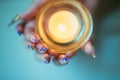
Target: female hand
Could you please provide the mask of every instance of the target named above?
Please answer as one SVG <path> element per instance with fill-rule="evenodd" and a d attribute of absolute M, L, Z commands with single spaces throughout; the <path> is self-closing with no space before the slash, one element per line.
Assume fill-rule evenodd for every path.
<path fill-rule="evenodd" d="M 53 56 L 55 61 L 56 61 L 61 64 L 65 64 L 68 63 L 68 62 L 72 56 L 73 57 L 76 53 L 76 51 L 74 52 L 69 53 L 61 54 L 60 55 L 54 52 L 54 50 L 48 50 L 46 44 L 42 42 L 42 40 L 35 31 L 35 19 L 37 15 L 38 12 L 42 6 L 43 5 L 47 2 L 51 0 L 34 0 L 27 10 L 24 12 L 20 14 L 18 14 L 20 15 L 16 17 L 13 21 L 14 23 L 17 19 L 21 19 L 23 21 L 19 23 L 16 28 L 19 35 L 22 35 L 23 34 L 25 38 L 25 43 L 27 47 L 27 48 L 32 49 L 34 49 L 36 52 L 38 56 L 43 63 L 49 63 L 50 61 L 51 56 Z M 99 0 L 77 0 L 83 3 L 90 11 L 93 14 L 95 10 L 95 6 L 97 5 L 98 1 Z M 93 57 L 95 57 L 94 52 L 94 48 L 91 41 L 89 40 L 82 48 L 82 49 L 85 53 L 93 55 Z"/>

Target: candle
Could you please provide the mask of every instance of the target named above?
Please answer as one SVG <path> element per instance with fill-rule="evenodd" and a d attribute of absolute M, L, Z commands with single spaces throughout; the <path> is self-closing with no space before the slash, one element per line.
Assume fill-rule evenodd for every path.
<path fill-rule="evenodd" d="M 92 33 L 93 28 L 93 24 L 91 16 L 89 13 L 89 11 L 85 8 L 86 7 L 77 1 L 75 0 L 56 0 L 52 0 L 50 1 L 44 5 L 43 5 L 38 14 L 36 21 L 36 31 L 39 35 L 39 37 L 43 39 L 42 40 L 47 46 L 49 51 L 49 49 L 51 49 L 55 51 L 55 53 L 64 53 L 73 52 L 78 49 L 82 47 L 88 40 Z"/>
<path fill-rule="evenodd" d="M 52 36 L 52 39 L 57 42 L 60 43 L 67 43 L 72 41 L 76 38 L 79 33 L 80 29 L 80 24 L 76 16 L 71 12 L 66 10 L 62 10 L 62 11 L 55 12 L 50 18 L 48 23 L 48 27 L 49 31 Z"/>

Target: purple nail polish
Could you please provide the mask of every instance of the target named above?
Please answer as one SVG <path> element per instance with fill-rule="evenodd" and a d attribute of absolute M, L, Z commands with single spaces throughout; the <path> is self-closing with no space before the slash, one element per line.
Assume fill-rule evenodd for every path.
<path fill-rule="evenodd" d="M 70 58 L 66 58 L 68 57 L 60 59 L 60 63 L 63 64 L 67 64 L 69 62 Z"/>
<path fill-rule="evenodd" d="M 39 53 L 41 53 L 41 54 L 46 52 L 47 50 L 47 48 L 42 47 L 39 49 Z"/>

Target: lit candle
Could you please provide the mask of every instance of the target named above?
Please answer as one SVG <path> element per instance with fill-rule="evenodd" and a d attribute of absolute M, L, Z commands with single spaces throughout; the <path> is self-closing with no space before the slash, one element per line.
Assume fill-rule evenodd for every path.
<path fill-rule="evenodd" d="M 57 42 L 60 43 L 67 43 L 72 41 L 76 38 L 79 33 L 80 29 L 80 24 L 77 18 L 74 13 L 71 12 L 66 10 L 62 10 L 62 11 L 55 12 L 50 18 L 48 24 L 48 29 L 51 35 L 52 35 L 52 39 Z"/>
<path fill-rule="evenodd" d="M 73 52 L 82 47 L 88 40 L 92 32 L 93 28 L 93 24 L 91 16 L 89 13 L 89 12 L 82 4 L 75 0 L 56 0 L 51 0 L 51 1 L 45 4 L 41 9 L 37 17 L 36 22 L 36 31 L 39 35 L 39 37 L 43 39 L 42 40 L 47 46 L 49 51 L 49 49 L 55 50 L 53 51 L 56 53 L 66 53 Z"/>

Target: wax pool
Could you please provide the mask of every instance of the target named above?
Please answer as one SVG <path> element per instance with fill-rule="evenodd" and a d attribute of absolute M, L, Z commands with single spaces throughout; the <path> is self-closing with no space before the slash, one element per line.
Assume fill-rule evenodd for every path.
<path fill-rule="evenodd" d="M 80 29 L 81 28 L 80 23 L 78 19 L 75 15 L 76 14 L 71 13 L 73 12 L 63 10 L 61 11 L 55 12 L 50 18 L 48 23 L 48 27 L 49 31 L 52 36 L 52 37 L 54 40 L 55 41 L 61 43 L 67 43 L 72 41 L 76 38 L 79 33 Z"/>

